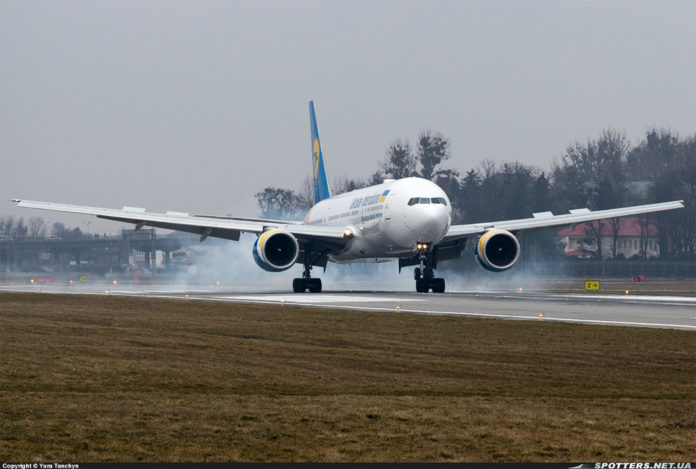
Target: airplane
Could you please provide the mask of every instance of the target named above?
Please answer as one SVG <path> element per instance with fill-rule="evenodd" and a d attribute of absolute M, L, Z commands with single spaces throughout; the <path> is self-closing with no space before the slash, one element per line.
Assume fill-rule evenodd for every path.
<path fill-rule="evenodd" d="M 439 262 L 459 258 L 469 240 L 475 240 L 474 258 L 483 269 L 499 273 L 513 267 L 520 255 L 519 234 L 523 231 L 578 223 L 601 219 L 683 208 L 683 200 L 595 211 L 584 208 L 575 209 L 566 214 L 555 215 L 551 212 L 533 213 L 530 218 L 457 225 L 451 225 L 452 208 L 446 193 L 434 183 L 423 178 L 386 179 L 380 184 L 333 196 L 329 187 L 313 101 L 309 105 L 314 203 L 303 222 L 196 215 L 179 212 L 153 213 L 137 207 L 124 207 L 120 210 L 17 199 L 11 200 L 21 207 L 94 215 L 99 218 L 135 224 L 135 230 L 148 226 L 199 234 L 201 243 L 210 236 L 238 241 L 242 232 L 258 235 L 251 252 L 258 267 L 271 272 L 285 271 L 298 263 L 304 267 L 302 276 L 293 280 L 293 292 L 322 292 L 322 280 L 311 276 L 312 267 L 326 268 L 327 263 L 375 262 L 398 260 L 399 270 L 413 265 L 416 292 L 444 293 L 445 279 L 434 275 Z"/>

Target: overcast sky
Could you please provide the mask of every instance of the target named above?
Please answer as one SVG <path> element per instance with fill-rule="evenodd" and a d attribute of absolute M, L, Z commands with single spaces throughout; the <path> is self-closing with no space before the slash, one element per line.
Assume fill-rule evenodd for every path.
<path fill-rule="evenodd" d="M 451 140 L 451 166 L 464 171 L 486 159 L 523 162 L 547 169 L 574 140 L 587 140 L 608 127 L 624 131 L 634 144 L 654 125 L 685 135 L 696 133 L 696 2 L 692 1 L 359 1 L 0 1 L 0 214 L 56 218 L 48 213 L 16 208 L 6 200 L 13 197 L 108 207 L 139 206 L 155 211 L 176 210 L 194 213 L 258 215 L 253 195 L 268 185 L 298 188 L 311 169 L 307 101 L 315 98 L 323 148 L 330 180 L 342 177 L 365 178 L 376 170 L 388 144 L 401 136 L 414 140 L 420 130 L 432 127 Z M 89 217 L 61 215 L 69 225 L 78 226 Z M 102 222 L 96 227 L 116 231 L 117 223 Z"/>

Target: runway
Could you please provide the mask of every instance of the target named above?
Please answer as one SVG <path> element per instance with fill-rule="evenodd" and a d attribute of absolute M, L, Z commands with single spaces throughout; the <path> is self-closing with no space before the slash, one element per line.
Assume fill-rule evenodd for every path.
<path fill-rule="evenodd" d="M 548 321 L 605 325 L 666 328 L 696 330 L 696 298 L 683 296 L 609 295 L 597 294 L 562 294 L 531 292 L 520 293 L 500 292 L 470 292 L 464 291 L 441 294 L 425 294 L 389 291 L 328 291 L 318 294 L 295 294 L 284 291 L 254 291 L 252 287 L 240 288 L 231 288 L 227 286 L 201 286 L 150 284 L 120 284 L 92 282 L 83 284 L 50 283 L 46 284 L 0 284 L 0 291 L 23 291 L 41 293 L 61 293 L 133 296 L 189 300 L 298 305 L 312 307 L 350 310 L 387 311 L 409 314 L 443 315 L 518 320 Z"/>

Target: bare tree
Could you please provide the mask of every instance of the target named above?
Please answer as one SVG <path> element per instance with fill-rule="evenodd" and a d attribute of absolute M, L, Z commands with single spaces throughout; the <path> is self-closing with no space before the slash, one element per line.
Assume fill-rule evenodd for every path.
<path fill-rule="evenodd" d="M 266 218 L 289 219 L 301 219 L 309 208 L 308 201 L 292 190 L 272 187 L 266 187 L 264 191 L 256 194 L 257 203 L 262 212 L 262 216 Z"/>
<path fill-rule="evenodd" d="M 33 217 L 29 219 L 29 236 L 34 239 L 46 237 L 45 236 L 46 229 L 44 220 L 40 217 Z"/>
<path fill-rule="evenodd" d="M 592 209 L 604 209 L 623 205 L 625 200 L 626 182 L 625 163 L 630 145 L 625 134 L 611 130 L 604 130 L 597 140 L 590 140 L 585 144 L 578 143 L 568 147 L 562 158 L 561 165 L 554 168 L 554 181 L 559 198 L 575 206 L 585 206 Z M 602 247 L 601 240 L 604 224 L 601 220 L 588 224 L 588 234 L 595 238 L 598 254 L 602 257 Z M 613 244 L 617 244 L 618 228 L 613 231 Z"/>
<path fill-rule="evenodd" d="M 66 234 L 68 231 L 65 226 L 62 222 L 54 222 L 51 229 L 51 234 L 57 238 L 62 239 L 67 239 Z"/>
<path fill-rule="evenodd" d="M 14 218 L 11 216 L 7 216 L 3 218 L 3 229 L 2 233 L 5 238 L 10 239 L 13 237 Z"/>
<path fill-rule="evenodd" d="M 20 218 L 16 220 L 14 226 L 12 230 L 12 234 L 11 238 L 16 239 L 22 239 L 27 237 L 28 228 L 24 221 L 24 217 L 20 217 Z"/>

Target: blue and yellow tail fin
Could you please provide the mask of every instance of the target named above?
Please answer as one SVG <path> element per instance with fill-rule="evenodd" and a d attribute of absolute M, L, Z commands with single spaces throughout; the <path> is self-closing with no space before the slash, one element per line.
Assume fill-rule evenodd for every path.
<path fill-rule="evenodd" d="M 314 204 L 331 197 L 325 167 L 319 136 L 314 106 L 314 101 L 309 101 L 311 139 L 311 144 L 313 160 L 313 172 L 312 172 L 314 187 Z"/>

